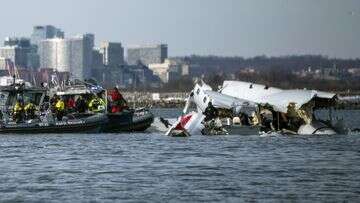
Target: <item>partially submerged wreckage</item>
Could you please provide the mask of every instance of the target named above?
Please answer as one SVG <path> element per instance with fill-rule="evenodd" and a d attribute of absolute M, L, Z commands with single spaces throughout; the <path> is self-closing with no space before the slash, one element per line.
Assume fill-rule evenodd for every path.
<path fill-rule="evenodd" d="M 337 94 L 313 90 L 302 90 L 298 89 L 290 90 L 284 90 L 268 86 L 238 81 L 224 81 L 223 86 L 217 91 L 213 91 L 212 88 L 203 82 L 195 85 L 188 98 L 183 113 L 166 134 L 172 136 L 186 136 L 198 134 L 209 135 L 236 134 L 256 134 L 265 133 L 300 134 L 304 135 L 311 134 L 334 134 L 343 132 L 343 127 L 341 119 L 334 126 L 331 117 L 331 110 L 337 101 Z M 315 117 L 314 111 L 321 108 L 329 109 L 329 120 L 324 121 Z M 196 105 L 196 111 L 187 112 L 191 103 Z"/>

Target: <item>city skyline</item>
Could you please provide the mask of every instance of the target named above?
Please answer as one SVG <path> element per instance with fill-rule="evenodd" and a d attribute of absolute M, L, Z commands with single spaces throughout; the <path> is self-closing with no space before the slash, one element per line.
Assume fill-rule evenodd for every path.
<path fill-rule="evenodd" d="M 70 37 L 80 33 L 95 33 L 96 46 L 99 46 L 101 41 L 108 41 L 121 42 L 126 48 L 136 45 L 165 43 L 169 45 L 169 56 L 181 56 L 194 54 L 205 55 L 237 56 L 250 57 L 258 55 L 278 56 L 285 55 L 320 54 L 331 57 L 348 58 L 360 58 L 360 43 L 357 38 L 360 33 L 360 2 L 355 0 L 338 1 L 334 0 L 324 0 L 314 1 L 306 0 L 301 2 L 284 0 L 264 1 L 244 1 L 228 0 L 220 2 L 214 0 L 202 1 L 170 1 L 160 0 L 146 1 L 142 0 L 128 1 L 109 1 L 105 3 L 93 0 L 89 1 L 75 1 L 63 0 L 61 4 L 52 5 L 43 0 L 27 2 L 17 0 L 10 2 L 3 2 L 4 7 L 17 9 L 5 9 L 0 15 L 4 19 L 8 19 L 12 16 L 17 16 L 4 22 L 0 38 L 16 36 L 30 36 L 33 26 L 50 24 L 60 28 Z"/>

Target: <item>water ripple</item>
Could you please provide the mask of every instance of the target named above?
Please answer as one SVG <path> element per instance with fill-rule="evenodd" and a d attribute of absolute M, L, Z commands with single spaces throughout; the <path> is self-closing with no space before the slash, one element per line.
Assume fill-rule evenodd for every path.
<path fill-rule="evenodd" d="M 340 202 L 344 201 L 355 202 L 359 201 L 360 189 L 360 136 L 352 135 L 324 136 L 234 136 L 214 137 L 194 136 L 186 139 L 168 137 L 155 133 L 141 133 L 137 134 L 111 134 L 55 135 L 34 135 L 30 136 L 4 135 L 0 136 L 0 202 L 87 202 L 91 201 L 100 202 L 195 202 L 201 201 L 208 202 L 270 201 L 274 202 L 303 201 L 310 202 L 329 201 Z"/>

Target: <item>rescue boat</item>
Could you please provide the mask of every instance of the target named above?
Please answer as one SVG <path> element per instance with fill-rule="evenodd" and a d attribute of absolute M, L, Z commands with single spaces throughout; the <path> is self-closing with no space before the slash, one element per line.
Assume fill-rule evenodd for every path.
<path fill-rule="evenodd" d="M 100 95 L 105 100 L 106 106 L 104 110 L 98 113 L 104 113 L 106 116 L 108 121 L 103 125 L 101 132 L 109 133 L 128 132 L 140 132 L 144 131 L 151 126 L 154 120 L 154 115 L 146 108 L 142 108 L 134 109 L 126 107 L 113 112 L 110 105 L 109 101 L 110 97 L 109 93 L 115 90 L 107 90 L 97 85 L 81 81 L 75 81 L 74 84 L 64 87 L 59 91 L 56 92 L 57 95 L 65 97 L 79 97 L 80 95 L 86 98 L 92 95 Z M 117 94 L 121 95 L 119 91 Z"/>
<path fill-rule="evenodd" d="M 92 115 L 86 115 L 69 118 L 65 118 L 61 121 L 51 120 L 44 120 L 36 119 L 18 123 L 13 121 L 9 122 L 1 123 L 0 126 L 0 133 L 28 134 L 47 133 L 54 133 L 58 134 L 65 133 L 98 133 L 102 131 L 102 126 L 107 123 L 108 120 L 105 114 L 94 114 Z"/>
<path fill-rule="evenodd" d="M 0 133 L 14 133 L 18 134 L 41 133 L 94 133 L 101 132 L 103 125 L 107 123 L 108 119 L 105 114 L 94 114 L 72 115 L 67 115 L 60 121 L 54 118 L 50 110 L 46 110 L 40 111 L 40 106 L 44 106 L 44 99 L 47 92 L 47 88 L 27 86 L 25 83 L 19 84 L 15 83 L 11 85 L 0 87 L 0 106 L 1 110 Z M 24 103 L 33 102 L 36 107 L 37 105 L 37 116 L 32 119 L 26 119 L 24 118 L 20 121 L 16 122 L 12 117 L 12 108 L 18 99 L 21 99 Z"/>

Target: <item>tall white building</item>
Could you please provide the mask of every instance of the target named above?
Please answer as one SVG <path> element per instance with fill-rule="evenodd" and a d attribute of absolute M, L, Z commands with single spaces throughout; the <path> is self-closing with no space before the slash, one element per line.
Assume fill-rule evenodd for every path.
<path fill-rule="evenodd" d="M 77 36 L 72 38 L 64 39 L 60 38 L 50 39 L 40 41 L 39 46 L 38 52 L 40 57 L 40 68 L 48 68 L 56 70 L 60 72 L 68 72 L 72 78 L 85 79 L 90 77 L 92 65 L 92 61 L 94 42 L 94 35 L 90 34 L 84 34 L 86 35 Z"/>

